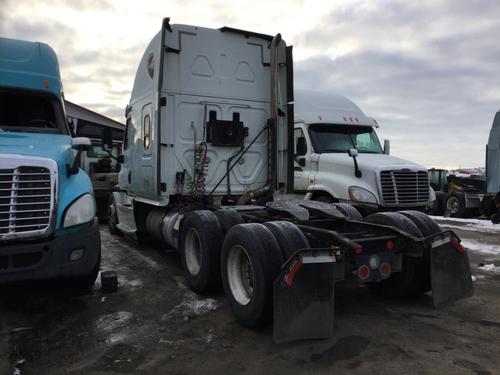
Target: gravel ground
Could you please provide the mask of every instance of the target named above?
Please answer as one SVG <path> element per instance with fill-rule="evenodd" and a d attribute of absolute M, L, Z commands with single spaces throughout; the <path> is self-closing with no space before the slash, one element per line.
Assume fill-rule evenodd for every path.
<path fill-rule="evenodd" d="M 278 345 L 273 343 L 271 326 L 257 331 L 246 329 L 235 322 L 221 292 L 200 297 L 186 289 L 177 256 L 148 246 L 138 246 L 120 237 L 112 237 L 105 227 L 101 228 L 103 244 L 102 270 L 115 270 L 119 275 L 119 291 L 112 294 L 102 294 L 97 284 L 91 292 L 76 293 L 56 284 L 2 289 L 0 301 L 0 374 L 99 374 L 126 373 L 143 374 L 162 373 L 166 374 L 283 373 L 332 373 L 389 374 L 412 373 L 489 374 L 500 373 L 500 267 L 500 229 L 473 229 L 465 223 L 439 220 L 444 225 L 451 225 L 461 237 L 475 249 L 470 255 L 475 288 L 475 296 L 440 310 L 434 310 L 429 295 L 406 301 L 389 301 L 376 298 L 365 288 L 348 284 L 337 288 L 335 334 L 330 340 L 311 340 Z"/>

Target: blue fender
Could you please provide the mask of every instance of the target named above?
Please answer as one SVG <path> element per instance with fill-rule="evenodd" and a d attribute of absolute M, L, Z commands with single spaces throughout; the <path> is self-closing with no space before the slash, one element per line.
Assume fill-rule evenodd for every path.
<path fill-rule="evenodd" d="M 84 194 L 89 193 L 93 195 L 93 191 L 91 181 L 88 175 L 83 170 L 79 169 L 78 173 L 67 177 L 67 174 L 60 174 L 59 197 L 57 215 L 56 233 L 57 234 L 72 228 L 64 229 L 62 225 L 66 209 L 78 198 Z"/>

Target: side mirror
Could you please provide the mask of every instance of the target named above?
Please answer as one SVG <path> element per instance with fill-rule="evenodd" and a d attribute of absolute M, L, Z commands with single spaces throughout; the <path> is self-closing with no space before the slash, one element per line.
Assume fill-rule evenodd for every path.
<path fill-rule="evenodd" d="M 307 146 L 305 137 L 299 137 L 297 138 L 296 149 L 296 155 L 301 156 L 305 155 L 307 152 Z"/>
<path fill-rule="evenodd" d="M 89 138 L 85 137 L 76 137 L 72 139 L 72 148 L 77 150 L 77 154 L 74 160 L 73 165 L 66 164 L 66 170 L 68 179 L 72 175 L 77 174 L 79 170 L 81 152 L 91 150 L 91 142 Z"/>
<path fill-rule="evenodd" d="M 348 155 L 353 158 L 355 173 L 355 175 L 357 178 L 361 178 L 362 177 L 362 173 L 358 166 L 357 159 L 356 159 L 358 155 L 358 150 L 354 148 L 350 148 L 348 151 Z"/>
<path fill-rule="evenodd" d="M 384 154 L 389 155 L 390 153 L 390 140 L 384 140 Z"/>
<path fill-rule="evenodd" d="M 112 129 L 108 128 L 104 128 L 103 131 L 103 137 L 102 142 L 103 140 L 103 146 L 104 150 L 111 151 L 112 151 L 113 147 L 113 140 L 112 133 Z"/>
<path fill-rule="evenodd" d="M 297 161 L 298 164 L 303 167 L 306 165 L 306 159 L 304 158 L 299 158 Z"/>
<path fill-rule="evenodd" d="M 72 139 L 72 148 L 78 151 L 89 151 L 91 148 L 91 142 L 89 138 L 85 137 L 76 137 Z"/>
<path fill-rule="evenodd" d="M 117 163 L 122 164 L 124 163 L 124 156 L 125 155 L 122 154 L 118 155 L 116 159 Z"/>

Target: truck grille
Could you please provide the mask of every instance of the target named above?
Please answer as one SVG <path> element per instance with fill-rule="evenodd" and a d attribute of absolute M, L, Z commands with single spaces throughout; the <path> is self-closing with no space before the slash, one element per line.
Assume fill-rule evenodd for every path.
<path fill-rule="evenodd" d="M 426 171 L 393 170 L 386 171 L 381 171 L 380 176 L 383 201 L 387 205 L 398 205 L 405 206 L 422 205 L 428 203 L 429 199 L 429 186 L 428 175 Z"/>
<path fill-rule="evenodd" d="M 14 168 L 0 169 L 0 239 L 7 239 L 13 237 L 23 237 L 34 236 L 45 233 L 50 230 L 52 219 L 54 186 L 55 182 L 48 167 L 36 166 L 18 166 Z"/>

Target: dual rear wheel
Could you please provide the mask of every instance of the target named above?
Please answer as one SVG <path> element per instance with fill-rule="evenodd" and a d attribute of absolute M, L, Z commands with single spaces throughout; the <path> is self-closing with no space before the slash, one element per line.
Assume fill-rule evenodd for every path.
<path fill-rule="evenodd" d="M 203 293 L 222 285 L 236 319 L 242 324 L 249 327 L 255 327 L 272 320 L 273 294 L 273 284 L 280 272 L 280 266 L 298 250 L 309 247 L 309 243 L 300 229 L 292 223 L 285 221 L 278 221 L 261 223 L 244 223 L 237 211 L 222 214 L 210 211 L 195 211 L 188 214 L 183 221 L 180 244 L 181 261 L 188 284 L 196 293 Z M 368 285 L 372 291 L 385 297 L 396 298 L 416 295 L 430 290 L 430 255 L 425 249 L 423 257 L 414 257 L 403 255 L 402 272 L 392 274 L 388 279 Z M 439 226 L 425 214 L 415 211 L 377 213 L 369 216 L 365 220 L 370 223 L 393 226 L 418 238 L 425 237 L 440 232 Z M 225 215 L 225 221 L 220 219 L 220 215 Z"/>
<path fill-rule="evenodd" d="M 181 262 L 189 287 L 196 292 L 201 293 L 211 290 L 222 284 L 230 306 L 237 320 L 242 324 L 249 327 L 255 327 L 272 320 L 273 294 L 273 284 L 281 270 L 281 265 L 298 250 L 309 247 L 308 241 L 298 227 L 291 223 L 283 221 L 269 222 L 264 224 L 256 223 L 241 224 L 243 220 L 237 218 L 236 211 L 225 213 L 222 220 L 219 211 L 196 211 L 188 214 L 183 222 L 180 245 Z"/>
<path fill-rule="evenodd" d="M 425 249 L 422 257 L 403 255 L 401 272 L 394 273 L 387 279 L 380 282 L 368 284 L 370 288 L 375 294 L 390 298 L 398 298 L 414 296 L 431 290 L 430 259 L 429 249 Z M 392 226 L 418 238 L 426 237 L 441 232 L 440 227 L 430 218 L 425 214 L 418 211 L 409 210 L 397 212 L 388 212 L 376 213 L 368 216 L 365 221 L 371 223 Z"/>

